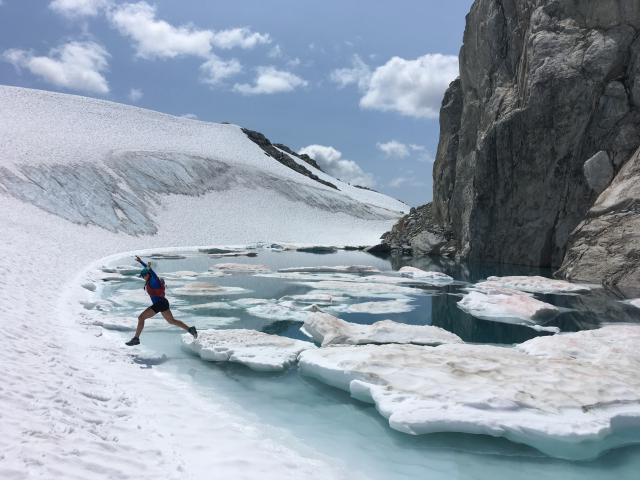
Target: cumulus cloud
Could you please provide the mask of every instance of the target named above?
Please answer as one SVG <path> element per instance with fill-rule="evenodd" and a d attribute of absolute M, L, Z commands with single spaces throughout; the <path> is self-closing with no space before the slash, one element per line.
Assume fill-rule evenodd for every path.
<path fill-rule="evenodd" d="M 336 83 L 341 88 L 354 84 L 362 91 L 366 91 L 370 83 L 372 74 L 371 69 L 358 55 L 354 55 L 352 59 L 352 66 L 349 68 L 338 69 L 333 71 L 330 76 L 332 81 Z"/>
<path fill-rule="evenodd" d="M 362 108 L 384 111 L 393 111 L 403 115 L 418 118 L 437 118 L 444 93 L 450 82 L 458 76 L 458 57 L 438 54 L 428 54 L 413 60 L 409 60 L 394 56 L 385 64 L 372 71 L 360 57 L 354 57 L 351 68 L 334 70 L 330 78 L 341 87 L 356 84 L 363 94 L 359 103 Z"/>
<path fill-rule="evenodd" d="M 214 55 L 212 55 L 200 68 L 202 82 L 214 86 L 219 84 L 224 80 L 241 72 L 243 67 L 237 59 L 223 60 Z"/>
<path fill-rule="evenodd" d="M 2 56 L 4 60 L 9 62 L 18 68 L 23 68 L 51 84 L 64 88 L 92 93 L 105 94 L 109 93 L 109 85 L 102 73 L 108 68 L 109 53 L 101 46 L 93 42 L 70 42 L 50 51 L 49 56 L 37 56 L 29 51 L 17 49 L 6 50 Z"/>
<path fill-rule="evenodd" d="M 395 158 L 399 159 L 406 158 L 410 156 L 414 159 L 420 162 L 433 162 L 434 159 L 431 153 L 423 145 L 411 144 L 407 144 L 394 140 L 383 143 L 377 143 L 376 147 L 385 154 L 388 158 Z"/>
<path fill-rule="evenodd" d="M 390 141 L 385 143 L 376 143 L 377 148 L 383 152 L 387 157 L 394 158 L 405 158 L 409 156 L 409 147 L 403 143 L 399 142 L 395 140 Z"/>
<path fill-rule="evenodd" d="M 222 49 L 229 49 L 237 47 L 244 49 L 251 49 L 258 45 L 271 43 L 270 35 L 251 31 L 248 27 L 242 27 L 219 31 L 214 33 L 211 41 L 214 47 Z"/>
<path fill-rule="evenodd" d="M 59 14 L 72 18 L 76 17 L 95 16 L 104 8 L 109 5 L 109 0 L 54 0 L 49 3 L 49 8 Z"/>
<path fill-rule="evenodd" d="M 331 146 L 327 146 L 314 144 L 303 148 L 299 152 L 299 154 L 306 154 L 315 160 L 324 171 L 333 176 L 349 183 L 366 187 L 371 187 L 375 186 L 375 182 L 372 176 L 364 171 L 356 162 L 343 158 L 340 151 Z"/>
<path fill-rule="evenodd" d="M 110 10 L 109 15 L 110 22 L 121 34 L 130 38 L 134 41 L 136 52 L 139 57 L 148 59 L 161 58 L 172 58 L 183 55 L 190 55 L 206 58 L 210 56 L 212 48 L 227 49 L 236 48 L 249 49 L 261 44 L 266 44 L 271 42 L 270 34 L 254 32 L 247 27 L 241 27 L 218 31 L 206 29 L 199 29 L 192 25 L 175 26 L 164 20 L 158 19 L 156 7 L 144 1 L 136 3 L 128 3 L 117 6 Z"/>
<path fill-rule="evenodd" d="M 156 11 L 155 7 L 145 2 L 140 2 L 133 4 L 123 4 L 112 10 L 109 16 L 112 23 L 122 35 L 129 37 L 135 42 L 136 53 L 140 57 L 149 59 L 156 58 L 173 58 L 180 55 L 191 55 L 203 57 L 208 57 L 211 50 L 211 44 L 214 33 L 208 30 L 199 30 L 190 25 L 176 27 L 163 20 L 156 19 Z"/>
<path fill-rule="evenodd" d="M 279 70 L 272 66 L 266 67 L 258 67 L 256 77 L 253 84 L 235 84 L 233 90 L 245 95 L 270 94 L 288 92 L 300 87 L 304 87 L 308 85 L 307 81 L 290 72 Z"/>
<path fill-rule="evenodd" d="M 129 100 L 134 103 L 140 100 L 143 96 L 143 92 L 141 89 L 133 88 L 129 92 L 128 96 Z"/>

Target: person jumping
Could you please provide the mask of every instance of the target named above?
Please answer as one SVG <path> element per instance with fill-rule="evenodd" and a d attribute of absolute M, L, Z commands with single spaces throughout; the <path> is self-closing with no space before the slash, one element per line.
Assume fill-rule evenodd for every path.
<path fill-rule="evenodd" d="M 165 320 L 169 323 L 185 330 L 197 339 L 197 331 L 195 326 L 188 327 L 185 323 L 173 317 L 168 300 L 165 297 L 165 290 L 164 283 L 152 269 L 150 265 L 142 261 L 138 255 L 134 259 L 144 267 L 138 276 L 144 278 L 145 282 L 144 288 L 151 298 L 152 305 L 144 310 L 138 317 L 138 322 L 134 338 L 124 343 L 129 346 L 140 345 L 139 337 L 145 325 L 145 320 L 152 317 L 158 313 L 161 313 Z"/>

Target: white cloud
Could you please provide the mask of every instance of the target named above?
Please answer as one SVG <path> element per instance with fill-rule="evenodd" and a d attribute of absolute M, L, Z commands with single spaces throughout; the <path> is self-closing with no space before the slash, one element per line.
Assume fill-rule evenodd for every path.
<path fill-rule="evenodd" d="M 343 88 L 349 85 L 355 84 L 359 89 L 363 91 L 367 89 L 371 79 L 372 73 L 370 68 L 358 55 L 354 55 L 352 59 L 352 64 L 351 68 L 336 69 L 332 72 L 330 77 L 333 82 L 337 83 L 340 88 Z"/>
<path fill-rule="evenodd" d="M 377 148 L 383 152 L 387 157 L 394 158 L 404 158 L 410 155 L 409 148 L 406 144 L 399 142 L 395 140 L 390 141 L 385 143 L 376 143 Z"/>
<path fill-rule="evenodd" d="M 384 143 L 377 143 L 376 147 L 381 151 L 389 158 L 406 158 L 410 156 L 414 159 L 420 162 L 433 162 L 434 159 L 431 153 L 423 145 L 411 144 L 405 144 L 392 139 L 391 141 Z"/>
<path fill-rule="evenodd" d="M 189 113 L 185 114 L 179 116 L 184 118 L 196 120 L 198 119 L 198 116 L 195 114 Z"/>
<path fill-rule="evenodd" d="M 438 118 L 440 108 L 443 96 L 450 82 L 458 76 L 458 58 L 454 56 L 448 56 L 437 54 L 427 54 L 415 60 L 406 60 L 395 56 L 384 65 L 375 69 L 366 92 L 359 102 L 363 108 L 385 111 L 394 111 L 404 115 L 419 118 Z"/>
<path fill-rule="evenodd" d="M 394 111 L 403 115 L 418 118 L 437 118 L 444 93 L 450 82 L 458 76 L 458 57 L 438 54 L 428 54 L 413 60 L 408 60 L 395 56 L 385 64 L 377 68 L 372 72 L 368 65 L 358 56 L 354 56 L 351 68 L 338 69 L 331 73 L 331 79 L 341 87 L 356 84 L 363 94 L 359 103 L 362 108 L 386 111 Z"/>
<path fill-rule="evenodd" d="M 313 158 L 325 172 L 337 178 L 352 184 L 368 187 L 373 187 L 375 182 L 372 176 L 364 171 L 356 162 L 343 158 L 341 152 L 333 147 L 313 144 L 303 148 L 298 152 L 301 154 L 306 154 Z"/>
<path fill-rule="evenodd" d="M 140 100 L 143 96 L 143 92 L 141 89 L 133 88 L 129 92 L 128 96 L 129 100 L 134 103 Z"/>
<path fill-rule="evenodd" d="M 70 42 L 50 51 L 49 56 L 35 56 L 32 52 L 18 49 L 7 50 L 2 54 L 3 59 L 13 64 L 18 68 L 23 68 L 35 75 L 54 85 L 69 89 L 101 94 L 107 94 L 109 90 L 108 82 L 102 74 L 108 67 L 108 61 L 109 53 L 101 46 L 93 42 Z"/>
<path fill-rule="evenodd" d="M 270 34 L 254 32 L 247 27 L 234 28 L 215 32 L 208 29 L 199 29 L 192 25 L 175 26 L 163 20 L 156 18 L 156 7 L 144 1 L 136 3 L 128 3 L 117 6 L 109 12 L 109 19 L 122 35 L 129 37 L 135 42 L 135 46 L 138 56 L 146 59 L 161 58 L 172 58 L 182 55 L 192 55 L 206 58 L 210 55 L 212 48 L 229 49 L 237 47 L 244 49 L 249 49 L 261 44 L 266 44 L 271 42 Z"/>
<path fill-rule="evenodd" d="M 279 70 L 271 66 L 266 67 L 257 67 L 257 75 L 253 85 L 249 84 L 235 84 L 233 90 L 246 95 L 271 94 L 291 91 L 299 87 L 304 87 L 309 84 L 305 80 L 290 72 Z"/>
<path fill-rule="evenodd" d="M 214 86 L 219 84 L 224 80 L 241 72 L 242 70 L 242 66 L 238 60 L 234 59 L 228 60 L 230 61 L 223 60 L 212 54 L 211 58 L 200 66 L 201 78 L 201 82 Z"/>
<path fill-rule="evenodd" d="M 110 2 L 107 0 L 54 0 L 49 3 L 49 8 L 58 13 L 67 17 L 73 18 L 73 17 L 96 16 L 104 8 L 108 6 Z"/>
<path fill-rule="evenodd" d="M 211 41 L 213 46 L 222 49 L 230 49 L 236 47 L 244 49 L 251 49 L 258 45 L 271 43 L 271 39 L 269 34 L 264 34 L 256 32 L 252 32 L 248 27 L 241 27 L 219 31 L 214 33 Z"/>
<path fill-rule="evenodd" d="M 140 2 L 133 4 L 123 4 L 110 12 L 110 20 L 120 33 L 133 39 L 138 56 L 146 59 L 159 58 L 173 58 L 180 55 L 191 55 L 203 57 L 209 57 L 214 33 L 209 30 L 199 30 L 190 25 L 176 27 L 165 21 L 156 19 L 156 11 L 155 7 L 145 2 Z"/>
<path fill-rule="evenodd" d="M 284 56 L 283 50 L 279 44 L 277 44 L 271 48 L 267 54 L 269 58 L 280 58 Z"/>

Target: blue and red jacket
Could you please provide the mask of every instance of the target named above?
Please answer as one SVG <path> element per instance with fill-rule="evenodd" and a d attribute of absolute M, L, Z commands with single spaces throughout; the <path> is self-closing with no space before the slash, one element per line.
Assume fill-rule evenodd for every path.
<path fill-rule="evenodd" d="M 149 279 L 145 284 L 144 288 L 146 292 L 147 292 L 151 299 L 152 303 L 156 303 L 165 297 L 165 286 L 164 282 L 158 276 L 150 267 L 142 261 L 140 262 L 143 266 L 148 269 L 150 275 Z"/>

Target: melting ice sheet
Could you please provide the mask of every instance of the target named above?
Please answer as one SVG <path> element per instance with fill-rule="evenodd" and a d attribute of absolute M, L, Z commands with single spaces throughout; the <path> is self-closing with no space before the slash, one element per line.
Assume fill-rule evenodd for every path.
<path fill-rule="evenodd" d="M 242 408 L 245 416 L 284 429 L 306 445 L 348 463 L 350 467 L 374 480 L 428 478 L 436 480 L 509 479 L 599 480 L 605 478 L 636 480 L 640 465 L 640 447 L 619 448 L 593 461 L 575 463 L 554 459 L 524 445 L 491 436 L 443 433 L 416 436 L 394 431 L 373 404 L 357 402 L 346 393 L 298 373 L 297 367 L 280 373 L 253 372 L 247 366 L 206 362 L 182 349 L 179 331 L 154 317 L 143 335 L 143 345 L 163 361 L 144 362 L 144 367 L 189 377 L 205 396 L 210 390 L 229 399 L 229 408 Z M 184 259 L 155 261 L 158 270 L 168 281 L 169 296 L 175 316 L 202 329 L 251 329 L 300 340 L 309 340 L 299 329 L 312 312 L 309 307 L 315 303 L 327 311 L 332 307 L 349 310 L 335 314 L 351 324 L 362 324 L 357 335 L 369 335 L 368 326 L 386 318 L 412 327 L 432 325 L 456 334 L 468 342 L 515 344 L 547 333 L 519 325 L 480 320 L 460 310 L 456 304 L 469 286 L 492 275 L 521 274 L 517 271 L 474 270 L 473 265 L 461 270 L 457 266 L 414 264 L 422 270 L 443 272 L 456 280 L 436 287 L 396 271 L 404 265 L 384 261 L 359 252 L 325 255 L 257 250 L 257 258 L 233 258 L 234 262 L 267 266 L 273 273 L 257 274 L 241 268 L 218 277 L 210 276 L 215 263 L 228 263 L 228 259 L 184 254 Z M 573 310 L 569 313 L 562 312 L 546 326 L 559 326 L 565 331 L 599 327 L 602 322 L 639 322 L 640 311 L 617 300 L 587 292 L 571 295 L 538 297 L 551 305 Z M 123 280 L 93 282 L 97 297 L 86 305 L 90 313 L 130 329 L 146 299 L 139 283 Z M 530 365 L 534 372 L 552 370 L 551 364 L 569 360 L 552 358 L 543 343 L 530 342 L 525 350 L 489 345 L 444 345 L 435 348 L 489 348 L 537 360 Z M 481 410 L 482 401 L 516 417 L 511 404 L 481 395 L 464 408 Z M 175 295 L 190 284 L 204 293 L 208 288 L 196 284 L 203 283 L 231 289 L 221 295 L 215 287 L 212 295 Z M 389 314 L 374 314 L 355 305 L 379 303 L 389 307 Z M 575 356 L 579 348 L 564 343 L 553 350 Z M 594 439 L 588 456 L 597 450 L 614 446 Z M 596 376 L 594 367 L 584 367 L 589 382 Z M 400 362 L 395 367 L 396 375 L 408 374 Z M 288 308 L 291 316 L 279 316 L 278 308 Z M 125 269 L 103 274 L 125 276 Z M 432 348 L 407 345 L 392 345 L 396 348 Z M 369 401 L 362 388 L 355 396 Z M 500 362 L 502 357 L 486 359 L 487 364 Z M 618 398 L 617 386 L 606 395 Z M 412 306 L 413 310 L 400 312 L 402 304 Z M 372 269 L 345 269 L 350 266 L 368 266 Z M 522 383 L 529 372 L 518 370 Z M 600 360 L 582 358 L 580 362 L 596 363 Z M 113 264 L 126 266 L 128 260 L 122 259 Z M 618 431 L 620 438 L 634 433 Z M 578 456 L 570 449 L 563 456 Z M 121 336 L 122 340 L 130 338 L 129 330 Z M 558 371 L 559 378 L 565 378 L 565 371 Z M 448 379 L 444 374 L 436 384 Z M 485 385 L 476 385 L 480 393 Z M 365 286 L 372 279 L 373 288 Z"/>

